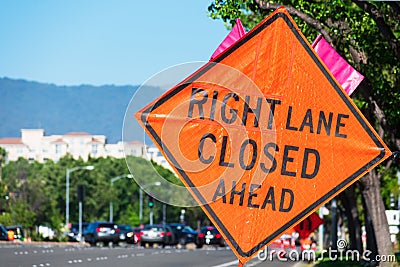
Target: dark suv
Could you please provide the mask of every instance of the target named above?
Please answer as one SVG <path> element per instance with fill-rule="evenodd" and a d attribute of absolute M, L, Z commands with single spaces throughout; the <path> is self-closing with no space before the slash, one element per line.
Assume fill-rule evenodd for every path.
<path fill-rule="evenodd" d="M 119 229 L 117 224 L 109 222 L 91 222 L 83 232 L 84 241 L 88 243 L 92 246 L 96 246 L 98 242 L 102 242 L 105 246 L 109 244 L 111 242 L 115 245 L 117 245 L 119 241 L 119 237 L 120 229 Z"/>
<path fill-rule="evenodd" d="M 118 227 L 120 229 L 119 240 L 123 242 L 127 242 L 129 238 L 133 236 L 133 227 L 131 225 L 125 224 L 119 224 Z"/>
<path fill-rule="evenodd" d="M 221 247 L 225 247 L 225 242 L 222 236 L 214 226 L 206 226 L 201 228 L 197 238 L 197 248 L 201 248 L 204 245 L 217 245 Z"/>
<path fill-rule="evenodd" d="M 4 226 L 0 224 L 0 240 L 4 240 L 8 241 L 9 240 L 8 237 L 8 233 L 7 229 Z"/>
<path fill-rule="evenodd" d="M 183 246 L 184 246 L 189 243 L 196 243 L 198 232 L 193 229 L 189 226 L 183 224 L 177 223 L 170 223 L 172 224 L 168 224 L 171 228 L 175 236 L 175 244 L 179 244 Z"/>
<path fill-rule="evenodd" d="M 68 235 L 68 241 L 73 242 L 78 242 L 80 241 L 79 232 L 79 223 L 75 223 L 73 224 L 72 224 L 70 232 L 66 235 Z M 82 222 L 82 236 L 84 232 L 88 225 L 88 223 L 84 222 Z"/>

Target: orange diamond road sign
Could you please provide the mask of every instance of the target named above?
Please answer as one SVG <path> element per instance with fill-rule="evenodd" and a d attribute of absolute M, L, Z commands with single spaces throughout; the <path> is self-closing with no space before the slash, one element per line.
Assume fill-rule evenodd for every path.
<path fill-rule="evenodd" d="M 287 229 L 296 225 L 320 206 L 334 197 L 389 156 L 389 150 L 318 57 L 285 9 L 279 8 L 223 53 L 134 115 L 175 170 L 182 181 L 223 236 L 241 262 L 245 263 L 258 251 L 278 237 Z"/>

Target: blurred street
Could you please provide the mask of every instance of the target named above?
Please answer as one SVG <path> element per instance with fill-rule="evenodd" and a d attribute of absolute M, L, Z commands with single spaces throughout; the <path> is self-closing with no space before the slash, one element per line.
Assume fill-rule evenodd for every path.
<path fill-rule="evenodd" d="M 137 246 L 113 247 L 90 247 L 78 245 L 42 244 L 32 244 L 0 243 L 0 250 L 1 266 L 27 266 L 31 267 L 54 266 L 60 267 L 67 266 L 139 266 L 147 267 L 162 266 L 193 266 L 204 267 L 209 266 L 220 267 L 237 266 L 237 260 L 232 251 L 228 248 L 205 247 L 202 249 L 189 248 L 185 249 L 179 249 L 170 247 L 162 248 L 141 248 Z M 302 263 L 291 262 L 267 261 L 263 262 L 255 257 L 244 266 L 301 266 Z"/>

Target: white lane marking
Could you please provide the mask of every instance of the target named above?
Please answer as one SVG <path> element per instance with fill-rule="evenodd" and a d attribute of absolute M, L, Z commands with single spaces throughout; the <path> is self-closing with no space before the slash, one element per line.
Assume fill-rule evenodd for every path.
<path fill-rule="evenodd" d="M 211 267 L 227 267 L 229 266 L 238 265 L 238 260 L 234 260 L 234 261 L 229 262 L 213 266 Z"/>
<path fill-rule="evenodd" d="M 118 255 L 117 258 L 119 259 L 126 258 L 129 256 L 125 254 L 121 255 Z"/>
<path fill-rule="evenodd" d="M 51 266 L 51 264 L 49 263 L 40 263 L 39 265 L 35 264 L 32 265 L 32 267 L 38 267 Z"/>

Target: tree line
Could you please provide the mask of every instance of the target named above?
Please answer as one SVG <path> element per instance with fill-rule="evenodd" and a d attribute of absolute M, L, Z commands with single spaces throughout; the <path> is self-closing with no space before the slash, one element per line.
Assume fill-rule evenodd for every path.
<path fill-rule="evenodd" d="M 85 195 L 83 205 L 83 222 L 89 222 L 99 220 L 108 221 L 110 212 L 109 202 L 113 202 L 113 221 L 122 224 L 130 224 L 134 226 L 139 226 L 139 187 L 134 179 L 123 178 L 115 181 L 111 187 L 111 178 L 130 173 L 125 160 L 110 157 L 104 158 L 90 158 L 87 162 L 80 159 L 76 160 L 68 155 L 56 162 L 49 160 L 44 163 L 30 162 L 23 158 L 3 164 L 0 183 L 0 224 L 5 226 L 16 225 L 21 225 L 26 229 L 34 230 L 39 225 L 48 226 L 60 233 L 64 231 L 66 212 L 66 170 L 81 166 L 94 166 L 93 170 L 80 169 L 70 173 L 70 210 L 69 215 L 71 224 L 79 221 L 77 186 L 80 184 L 85 186 Z M 185 223 L 195 228 L 199 225 L 210 224 L 205 215 L 199 207 L 185 208 Z M 166 205 L 166 223 L 180 222 L 181 207 Z M 135 164 L 135 170 L 146 176 L 148 166 L 143 158 L 133 157 L 129 159 L 130 164 Z M 161 176 L 169 181 L 180 184 L 179 179 L 170 171 L 154 163 L 154 167 Z M 154 199 L 153 215 L 154 223 L 161 223 L 163 218 L 163 203 Z M 143 224 L 149 223 L 149 212 L 148 201 L 149 197 L 143 192 Z M 5 152 L 1 147 L 1 151 L 4 159 Z"/>

